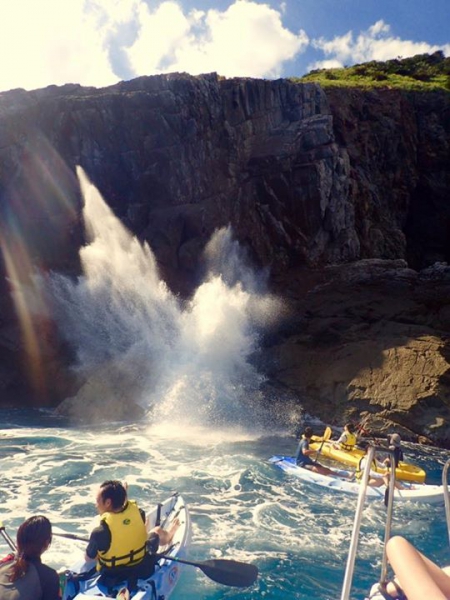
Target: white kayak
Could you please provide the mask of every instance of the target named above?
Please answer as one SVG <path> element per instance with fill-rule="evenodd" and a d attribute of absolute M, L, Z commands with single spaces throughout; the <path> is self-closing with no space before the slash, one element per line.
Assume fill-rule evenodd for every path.
<path fill-rule="evenodd" d="M 137 589 L 129 595 L 134 600 L 157 600 L 162 599 L 167 600 L 177 584 L 183 564 L 169 560 L 170 557 L 179 558 L 185 557 L 191 534 L 191 525 L 189 513 L 182 497 L 178 494 L 174 494 L 164 501 L 161 505 L 157 506 L 147 514 L 147 530 L 150 531 L 156 524 L 158 516 L 160 514 L 160 523 L 165 529 L 169 528 L 175 518 L 179 518 L 180 524 L 169 547 L 159 547 L 158 554 L 166 552 L 167 558 L 160 558 L 156 564 L 154 573 L 149 579 L 137 579 Z M 97 572 L 92 577 L 84 581 L 79 581 L 77 585 L 68 575 L 62 600 L 72 600 L 99 599 L 99 597 L 111 597 L 111 592 L 98 581 L 100 576 Z M 93 564 L 79 563 L 70 572 L 76 574 L 82 573 Z M 118 593 L 126 585 L 126 581 L 122 583 L 114 587 L 114 591 Z"/>
<path fill-rule="evenodd" d="M 311 483 L 330 489 L 350 494 L 358 495 L 360 486 L 359 482 L 354 480 L 352 481 L 345 478 L 352 473 L 344 470 L 334 470 L 339 475 L 323 475 L 302 467 L 297 466 L 294 457 L 278 456 L 274 456 L 269 459 L 269 462 L 291 475 L 299 478 L 306 482 Z M 395 489 L 394 496 L 395 502 L 400 501 L 407 501 L 438 504 L 444 503 L 444 489 L 442 485 L 413 484 L 408 482 L 403 481 L 401 482 L 405 489 Z M 378 488 L 368 486 L 366 496 L 370 499 L 379 499 L 384 500 L 386 487 L 384 486 Z"/>

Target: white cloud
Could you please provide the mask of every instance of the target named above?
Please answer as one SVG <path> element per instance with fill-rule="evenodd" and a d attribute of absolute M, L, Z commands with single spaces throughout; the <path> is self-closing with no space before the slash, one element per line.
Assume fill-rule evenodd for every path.
<path fill-rule="evenodd" d="M 185 38 L 189 40 L 191 36 L 190 32 L 196 21 L 202 14 L 193 13 L 192 16 L 186 16 L 178 4 L 170 1 L 165 1 L 152 14 L 143 2 L 139 7 L 138 13 L 139 33 L 137 38 L 127 51 L 132 69 L 135 75 L 144 75 L 164 71 L 160 65 L 165 62 L 172 62 L 174 54 L 177 48 L 185 43 Z"/>
<path fill-rule="evenodd" d="M 163 72 L 186 71 L 192 74 L 215 71 L 226 76 L 245 76 L 262 77 L 281 76 L 283 63 L 293 58 L 307 46 L 308 38 L 304 32 L 292 33 L 282 23 L 283 4 L 278 11 L 259 0 L 231 0 L 227 10 L 186 11 L 178 1 L 162 0 L 156 8 L 146 0 L 3 0 L 0 23 L 0 90 L 22 87 L 29 89 L 70 82 L 101 87 L 123 79 Z"/>
<path fill-rule="evenodd" d="M 3 1 L 0 22 L 0 90 L 22 87 L 28 89 L 70 82 L 101 86 L 116 80 L 96 28 L 96 24 L 89 15 L 84 12 L 84 0 L 72 0 L 65 2 L 58 0 L 15 0 L 7 3 Z"/>
<path fill-rule="evenodd" d="M 183 8 L 182 0 L 34 0 L 2 0 L 0 24 L 0 90 L 22 87 L 29 89 L 72 82 L 100 87 L 137 76 L 176 71 L 184 71 L 193 74 L 215 71 L 224 76 L 281 77 L 286 63 L 295 60 L 311 44 L 307 35 L 301 28 L 294 32 L 285 25 L 288 1 L 277 1 L 278 8 L 273 8 L 274 0 L 228 0 L 227 8 L 203 10 Z M 402 40 L 392 35 L 389 25 L 381 20 L 356 36 L 351 32 L 329 40 L 322 38 L 314 40 L 313 45 L 322 60 L 309 67 L 341 66 L 375 59 L 380 60 L 434 51 L 439 47 L 427 43 Z M 450 45 L 443 47 L 445 54 L 450 54 Z M 196 0 L 189 0 L 192 7 Z"/>
<path fill-rule="evenodd" d="M 224 76 L 244 76 L 261 77 L 280 76 L 283 62 L 291 59 L 308 45 L 308 38 L 302 30 L 296 35 L 283 26 L 280 13 L 268 5 L 246 0 L 237 0 L 224 11 L 210 10 L 206 12 L 195 11 L 185 14 L 180 6 L 174 2 L 168 1 L 162 3 L 155 12 L 150 13 L 146 6 L 142 5 L 140 15 L 141 32 L 138 39 L 128 51 L 131 63 L 136 74 L 146 74 L 153 72 L 185 71 L 192 74 L 196 74 L 215 71 Z"/>
<path fill-rule="evenodd" d="M 322 51 L 329 59 L 322 61 L 318 61 L 310 65 L 308 69 L 328 68 L 331 63 L 334 67 L 339 67 L 366 62 L 373 60 L 383 61 L 399 57 L 407 57 L 424 53 L 432 53 L 438 50 L 442 49 L 446 55 L 450 54 L 450 44 L 442 47 L 422 42 L 418 42 L 400 39 L 391 35 L 390 25 L 386 24 L 383 20 L 379 20 L 366 31 L 361 32 L 355 39 L 352 30 L 342 36 L 338 36 L 330 40 L 320 38 L 312 41 L 312 47 Z"/>
<path fill-rule="evenodd" d="M 329 69 L 342 68 L 342 65 L 343 66 L 341 62 L 335 59 L 331 59 L 327 60 L 319 61 L 312 63 L 311 62 L 308 66 L 308 72 L 313 70 L 320 69 Z"/>

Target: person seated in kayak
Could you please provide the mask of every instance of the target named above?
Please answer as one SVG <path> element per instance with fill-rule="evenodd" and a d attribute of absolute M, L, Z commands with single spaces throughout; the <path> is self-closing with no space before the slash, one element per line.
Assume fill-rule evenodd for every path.
<path fill-rule="evenodd" d="M 389 486 L 390 474 L 388 473 L 382 473 L 379 471 L 385 471 L 386 466 L 384 462 L 380 462 L 373 458 L 370 468 L 371 473 L 367 482 L 369 486 L 374 487 Z M 360 447 L 365 450 L 365 454 L 359 461 L 355 473 L 355 477 L 358 482 L 362 480 L 367 463 L 367 457 L 369 450 L 372 446 L 372 444 L 366 442 L 360 445 Z M 402 484 L 395 480 L 395 487 L 398 489 L 404 489 Z"/>
<path fill-rule="evenodd" d="M 356 446 L 357 441 L 357 437 L 355 433 L 355 428 L 353 422 L 349 422 L 344 425 L 344 430 L 343 432 L 337 441 L 333 442 L 333 448 L 338 449 L 349 451 L 353 450 Z"/>
<path fill-rule="evenodd" d="M 313 454 L 318 454 L 318 451 L 314 450 L 309 447 L 309 443 L 313 435 L 313 431 L 311 427 L 305 427 L 303 434 L 298 446 L 295 458 L 297 465 L 315 472 L 325 475 L 337 475 L 342 477 L 342 475 L 314 461 L 309 456 Z"/>
<path fill-rule="evenodd" d="M 16 539 L 17 551 L 16 555 L 10 555 L 0 562 L 0 599 L 29 600 L 57 600 L 61 597 L 58 572 L 41 562 L 41 555 L 49 548 L 52 538 L 51 522 L 44 516 L 37 515 L 29 518 L 22 523 L 18 529 Z"/>
<path fill-rule="evenodd" d="M 450 596 L 450 567 L 440 567 L 421 553 L 409 542 L 401 536 L 395 536 L 388 540 L 386 547 L 386 553 L 395 575 L 393 580 L 374 584 L 369 595 L 369 600 L 432 600 L 447 600 Z"/>
<path fill-rule="evenodd" d="M 403 452 L 401 448 L 401 438 L 399 434 L 395 433 L 388 436 L 389 450 L 393 451 L 394 457 L 395 468 L 398 468 L 400 460 L 402 462 L 404 458 L 403 456 Z M 383 461 L 386 467 L 390 467 L 391 463 L 390 457 L 388 457 Z"/>
<path fill-rule="evenodd" d="M 150 576 L 154 569 L 154 560 L 147 550 L 148 540 L 156 551 L 159 545 L 164 546 L 170 543 L 180 523 L 176 518 L 170 528 L 166 530 L 159 526 L 152 529 L 149 536 L 146 528 L 144 511 L 137 506 L 136 502 L 128 499 L 126 486 L 116 480 L 108 480 L 101 484 L 96 495 L 96 507 L 101 518 L 100 523 L 91 533 L 86 551 L 86 560 L 96 560 L 96 569 L 102 572 L 102 581 L 109 582 L 140 577 L 145 578 Z"/>
<path fill-rule="evenodd" d="M 371 472 L 367 484 L 372 487 L 380 487 L 387 484 L 384 477 L 379 471 L 385 466 L 378 461 L 374 457 L 370 466 L 370 470 Z M 366 442 L 360 445 L 360 448 L 364 450 L 365 454 L 361 458 L 359 461 L 355 471 L 355 476 L 356 480 L 360 482 L 362 479 L 366 468 L 367 462 L 367 457 L 369 450 L 372 446 L 372 445 Z"/>

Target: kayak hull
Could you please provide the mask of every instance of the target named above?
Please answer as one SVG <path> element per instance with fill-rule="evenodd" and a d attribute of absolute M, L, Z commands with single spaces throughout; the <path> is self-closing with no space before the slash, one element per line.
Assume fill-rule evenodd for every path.
<path fill-rule="evenodd" d="M 349 481 L 338 476 L 333 476 L 323 475 L 296 465 L 295 458 L 283 456 L 273 456 L 268 461 L 287 473 L 307 482 L 332 490 L 354 495 L 359 495 L 360 485 L 358 481 Z M 395 489 L 394 496 L 395 502 L 403 502 L 408 501 L 435 504 L 444 504 L 444 491 L 443 486 L 433 485 L 405 483 L 408 489 L 401 490 Z M 371 500 L 376 499 L 384 500 L 385 486 L 378 488 L 367 486 L 366 497 Z M 347 476 L 350 472 L 343 470 L 335 471 L 343 476 Z"/>
<path fill-rule="evenodd" d="M 363 450 L 356 448 L 350 451 L 339 449 L 333 447 L 333 442 L 324 442 L 322 446 L 321 438 L 313 436 L 309 445 L 311 449 L 318 451 L 321 447 L 321 455 L 323 456 L 356 468 L 360 460 L 365 454 Z M 396 468 L 396 478 L 403 481 L 407 481 L 421 483 L 425 483 L 426 472 L 418 466 L 403 462 L 400 462 L 398 468 Z M 387 473 L 386 469 L 380 469 L 380 474 Z"/>
<path fill-rule="evenodd" d="M 165 500 L 161 505 L 161 526 L 168 529 L 175 518 L 179 518 L 180 526 L 174 536 L 170 548 L 159 548 L 158 553 L 167 551 L 167 557 L 185 558 L 191 534 L 191 523 L 189 513 L 182 496 L 175 494 Z M 154 573 L 149 579 L 139 579 L 137 589 L 130 597 L 134 600 L 153 600 L 163 598 L 167 600 L 178 582 L 183 565 L 163 558 L 157 562 Z M 77 591 L 74 583 L 68 578 L 64 591 L 63 600 L 74 600 L 99 599 L 99 597 L 112 597 L 106 587 L 98 582 L 99 575 L 95 574 L 91 579 L 79 582 L 80 589 Z M 147 514 L 147 530 L 149 531 L 155 526 L 158 510 L 157 506 Z M 81 563 L 74 566 L 71 573 L 80 573 L 90 568 L 92 564 Z M 113 588 L 118 592 L 126 583 L 122 583 Z"/>

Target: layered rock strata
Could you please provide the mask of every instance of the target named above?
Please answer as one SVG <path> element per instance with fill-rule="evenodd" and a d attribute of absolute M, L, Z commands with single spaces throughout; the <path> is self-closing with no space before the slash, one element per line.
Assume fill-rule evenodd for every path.
<path fill-rule="evenodd" d="M 429 281 L 427 267 L 450 259 L 449 150 L 449 94 L 343 90 L 325 92 L 315 84 L 297 84 L 284 80 L 221 79 L 214 74 L 196 77 L 174 74 L 137 79 L 101 89 L 69 85 L 28 92 L 17 90 L 0 94 L 0 201 L 3 260 L 2 273 L 11 276 L 11 255 L 16 256 L 23 241 L 30 265 L 74 275 L 79 273 L 78 250 L 85 240 L 80 217 L 81 201 L 74 167 L 80 164 L 125 225 L 154 250 L 162 275 L 173 291 L 188 297 L 202 277 L 202 250 L 215 229 L 230 224 L 239 242 L 247 248 L 255 266 L 270 268 L 272 288 L 289 300 L 295 313 L 272 339 L 284 340 L 280 347 L 268 338 L 265 349 L 277 359 L 266 368 L 274 380 L 293 389 L 318 416 L 336 418 L 363 411 L 398 424 L 401 420 L 412 434 L 422 433 L 442 443 L 450 443 L 445 424 L 448 409 L 447 356 L 448 289 L 446 268 L 435 268 Z M 37 392 L 26 377 L 33 357 L 27 356 L 16 308 L 8 292 L 10 284 L 2 277 L 0 344 L 3 368 L 0 382 L 2 403 L 25 402 L 53 405 L 72 393 L 78 384 L 67 373 L 73 350 L 64 346 L 50 322 L 34 324 L 40 337 L 43 378 L 56 383 Z M 312 289 L 317 276 L 327 282 L 327 288 Z"/>

